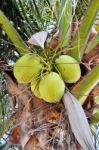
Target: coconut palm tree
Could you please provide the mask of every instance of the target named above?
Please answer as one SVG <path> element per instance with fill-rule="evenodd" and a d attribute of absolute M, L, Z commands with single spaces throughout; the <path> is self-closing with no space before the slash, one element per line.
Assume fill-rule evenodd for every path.
<path fill-rule="evenodd" d="M 90 0 L 88 7 L 85 14 L 82 18 L 78 19 L 76 14 L 78 12 L 76 8 L 78 1 L 65 0 L 57 1 L 52 5 L 48 0 L 47 2 L 54 17 L 53 22 L 53 28 L 50 32 L 47 27 L 51 25 L 50 20 L 44 22 L 40 16 L 41 11 L 37 9 L 37 4 L 40 5 L 37 1 L 33 1 L 35 8 L 38 13 L 38 18 L 40 22 L 39 27 L 43 30 L 49 31 L 48 37 L 45 31 L 36 30 L 40 31 L 34 34 L 28 39 L 27 43 L 24 42 L 18 33 L 15 29 L 11 24 L 2 11 L 0 11 L 0 23 L 2 30 L 6 33 L 13 44 L 16 48 L 13 53 L 18 59 L 24 55 L 26 55 L 29 53 L 36 54 L 41 60 L 48 72 L 54 71 L 60 73 L 55 64 L 55 60 L 61 56 L 59 55 L 67 55 L 76 60 L 76 65 L 80 65 L 81 72 L 81 76 L 79 80 L 73 83 L 65 83 L 65 91 L 63 96 L 60 102 L 56 103 L 47 103 L 46 100 L 41 99 L 35 96 L 35 90 L 33 94 L 30 88 L 30 82 L 27 84 L 23 84 L 18 82 L 13 74 L 13 65 L 10 63 L 6 64 L 1 61 L 0 65 L 1 69 L 4 74 L 7 85 L 7 89 L 10 96 L 13 107 L 14 113 L 11 117 L 14 122 L 14 126 L 11 132 L 9 139 L 9 143 L 15 145 L 20 144 L 24 150 L 43 149 L 41 150 L 60 149 L 77 150 L 84 149 L 93 150 L 95 149 L 90 128 L 93 124 L 99 122 L 98 97 L 99 89 L 98 85 L 99 79 L 99 54 L 98 49 L 99 45 L 99 36 L 95 22 L 96 17 L 99 10 L 99 0 Z M 29 18 L 25 17 L 24 8 L 22 5 L 21 1 L 18 2 L 21 6 L 23 15 L 26 20 L 28 24 L 29 32 L 31 32 L 31 24 L 29 24 Z M 39 77 L 45 76 L 42 73 L 47 73 L 43 71 Z M 71 80 L 71 74 L 75 74 L 73 72 L 69 75 Z M 73 66 L 73 63 L 68 64 Z M 52 6 L 56 9 L 54 11 Z M 13 64 L 13 58 L 11 59 Z M 63 87 L 59 87 L 60 89 Z M 53 84 L 52 87 L 53 90 Z M 57 86 L 56 89 L 57 92 Z"/>

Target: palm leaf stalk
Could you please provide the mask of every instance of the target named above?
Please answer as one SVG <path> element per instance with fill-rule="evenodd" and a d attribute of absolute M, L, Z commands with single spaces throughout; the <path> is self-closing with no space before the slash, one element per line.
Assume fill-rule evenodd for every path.
<path fill-rule="evenodd" d="M 85 76 L 79 83 L 75 85 L 71 91 L 75 96 L 80 103 L 83 104 L 85 101 L 87 97 L 93 88 L 98 84 L 99 80 L 99 65 L 96 66 L 86 75 Z"/>
<path fill-rule="evenodd" d="M 17 48 L 20 54 L 24 54 L 29 52 L 29 48 L 28 47 L 24 42 L 18 33 L 7 18 L 6 17 L 0 9 L 0 25 L 1 27 L 5 32 L 13 43 L 16 48 Z"/>

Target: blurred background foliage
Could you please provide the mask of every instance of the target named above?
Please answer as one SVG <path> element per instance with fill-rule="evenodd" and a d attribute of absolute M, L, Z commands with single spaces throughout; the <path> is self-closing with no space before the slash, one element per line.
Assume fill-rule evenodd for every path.
<path fill-rule="evenodd" d="M 59 11 L 60 0 L 38 0 L 0 0 L 0 9 L 2 10 L 18 32 L 20 34 L 24 41 L 27 41 L 30 36 L 37 32 L 41 30 L 46 30 L 50 32 L 56 27 L 56 22 L 58 22 L 57 17 L 58 19 Z M 8 38 L 4 32 L 0 29 L 0 55 L 2 60 L 7 63 L 8 59 L 15 60 L 15 55 L 13 54 L 15 50 L 15 49 L 12 43 L 10 43 Z M 89 0 L 79 0 L 78 3 L 75 16 L 79 21 L 84 14 L 87 8 Z M 76 1 L 77 0 L 74 0 L 74 6 Z"/>
<path fill-rule="evenodd" d="M 53 29 L 56 21 L 55 19 L 56 19 L 53 6 L 55 5 L 53 1 L 45 0 L 39 1 L 41 0 L 5 0 L 1 0 L 0 3 L 0 8 L 5 14 L 10 21 L 21 36 L 25 42 L 26 41 L 27 41 L 30 36 L 39 31 L 44 30 L 49 30 L 49 31 Z M 13 43 L 10 43 L 8 38 L 5 33 L 1 30 L 0 31 L 0 54 L 5 62 L 6 62 L 8 61 L 6 60 L 11 58 L 12 60 L 14 59 L 13 56 L 14 56 L 13 53 L 15 50 L 15 49 L 12 44 Z"/>

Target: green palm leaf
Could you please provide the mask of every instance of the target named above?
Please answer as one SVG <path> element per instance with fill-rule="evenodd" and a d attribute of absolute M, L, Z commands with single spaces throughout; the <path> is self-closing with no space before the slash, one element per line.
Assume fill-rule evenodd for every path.
<path fill-rule="evenodd" d="M 99 9 L 99 0 L 91 0 L 88 8 L 83 20 L 79 30 L 78 31 L 76 35 L 76 37 L 73 43 L 73 47 L 74 47 L 69 53 L 71 56 L 78 60 L 81 60 L 83 55 L 85 51 L 86 44 L 88 40 L 88 38 L 90 34 L 91 29 L 93 25 L 95 19 L 98 11 Z"/>
<path fill-rule="evenodd" d="M 60 12 L 59 23 L 59 31 L 60 41 L 62 42 L 62 46 L 66 46 L 69 42 L 71 29 L 72 14 L 72 1 L 70 0 L 61 0 Z"/>

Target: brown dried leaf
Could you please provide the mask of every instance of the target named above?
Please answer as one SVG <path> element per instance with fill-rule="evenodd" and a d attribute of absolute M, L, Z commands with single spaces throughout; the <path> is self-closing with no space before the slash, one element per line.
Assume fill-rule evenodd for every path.
<path fill-rule="evenodd" d="M 7 88 L 8 92 L 12 94 L 12 95 L 16 95 L 17 92 L 18 94 L 18 90 L 16 82 L 14 82 L 10 76 L 6 73 L 5 72 L 5 77 L 7 84 Z"/>
<path fill-rule="evenodd" d="M 51 110 L 47 117 L 47 121 L 51 123 L 55 123 L 59 121 L 60 117 L 59 111 L 58 113 L 55 109 L 54 111 Z"/>
<path fill-rule="evenodd" d="M 16 126 L 13 130 L 12 128 L 11 134 L 10 134 L 8 143 L 11 145 L 18 144 L 20 144 L 21 134 L 21 130 L 19 126 L 17 128 Z"/>
<path fill-rule="evenodd" d="M 57 31 L 49 41 L 49 44 L 50 50 L 54 50 L 56 47 L 57 49 L 57 47 L 59 44 L 59 31 Z"/>
<path fill-rule="evenodd" d="M 67 112 L 69 119 L 72 130 L 76 138 L 81 146 L 84 150 L 95 150 L 95 148 L 93 142 L 92 135 L 90 130 L 89 125 L 84 112 L 82 107 L 78 102 L 74 96 L 69 92 L 67 91 L 64 96 L 63 99 L 64 104 L 67 111 Z"/>
<path fill-rule="evenodd" d="M 38 141 L 36 137 L 35 136 L 31 136 L 31 137 L 27 143 L 26 144 L 24 148 L 24 150 L 34 150 L 32 149 L 36 150 L 40 150 L 37 148 L 38 142 Z"/>
<path fill-rule="evenodd" d="M 76 23 L 75 21 L 72 25 L 72 28 L 71 39 L 74 40 L 74 38 L 78 29 L 79 23 L 77 20 Z"/>
<path fill-rule="evenodd" d="M 92 90 L 92 94 L 94 97 L 99 96 L 99 86 L 97 86 Z"/>

